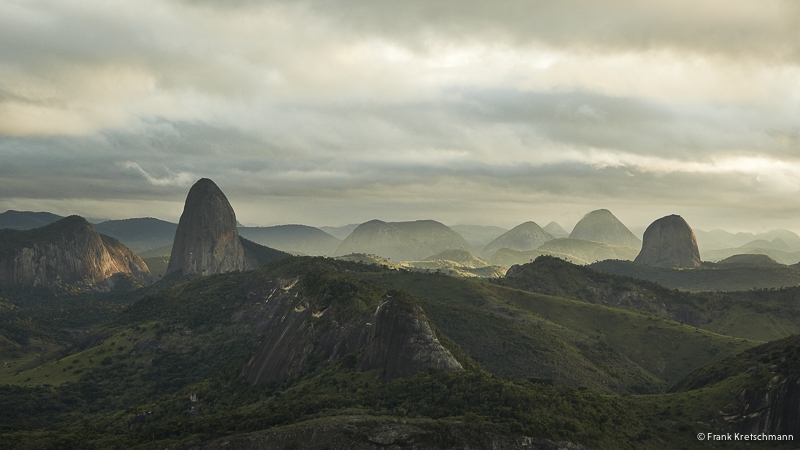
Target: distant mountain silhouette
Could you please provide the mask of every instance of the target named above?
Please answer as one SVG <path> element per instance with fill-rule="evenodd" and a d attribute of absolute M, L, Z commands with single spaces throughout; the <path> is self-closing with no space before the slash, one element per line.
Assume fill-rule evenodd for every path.
<path fill-rule="evenodd" d="M 517 226 L 493 240 L 482 249 L 481 253 L 484 257 L 491 258 L 498 249 L 507 248 L 512 250 L 523 251 L 535 250 L 545 243 L 554 239 L 554 237 L 545 231 L 534 222 L 528 221 Z"/>
<path fill-rule="evenodd" d="M 92 225 L 98 232 L 115 238 L 123 243 L 134 251 L 138 253 L 172 244 L 178 224 L 154 218 L 130 218 L 132 219 L 115 220 L 111 220 Z"/>
<path fill-rule="evenodd" d="M 338 239 L 343 240 L 352 233 L 352 231 L 361 224 L 349 224 L 342 226 L 338 227 L 334 227 L 328 226 L 319 227 L 319 229 L 337 238 Z"/>
<path fill-rule="evenodd" d="M 252 241 L 272 248 L 291 253 L 316 256 L 332 256 L 342 241 L 318 228 L 302 225 L 282 225 L 267 227 L 239 227 L 238 231 L 240 235 Z"/>
<path fill-rule="evenodd" d="M 508 229 L 494 226 L 487 226 L 462 224 L 460 225 L 453 225 L 449 227 L 460 234 L 472 247 L 475 251 L 479 251 L 485 247 L 490 242 L 499 236 L 508 231 Z"/>
<path fill-rule="evenodd" d="M 573 239 L 579 239 L 586 240 L 614 245 L 620 245 L 640 249 L 642 241 L 638 238 L 607 209 L 600 209 L 586 214 L 575 226 L 569 237 Z"/>
<path fill-rule="evenodd" d="M 518 251 L 505 248 L 498 250 L 490 260 L 490 263 L 503 267 L 510 267 L 516 264 L 525 264 L 543 255 L 555 256 L 579 265 L 584 265 L 605 260 L 627 260 L 632 261 L 639 251 L 630 247 L 606 244 L 598 242 L 567 238 L 550 240 L 535 250 L 525 251 Z"/>
<path fill-rule="evenodd" d="M 469 250 L 470 246 L 463 237 L 448 227 L 438 222 L 431 220 L 422 220 L 410 222 L 385 222 L 378 220 L 372 220 L 359 225 L 340 245 L 334 255 L 342 256 L 354 253 L 374 254 L 379 256 L 397 261 L 411 261 L 422 260 L 430 256 L 449 249 L 458 249 Z"/>
<path fill-rule="evenodd" d="M 569 233 L 555 221 L 552 221 L 542 228 L 551 235 L 556 238 L 565 238 L 569 237 Z"/>
<path fill-rule="evenodd" d="M 5 229 L 28 230 L 42 227 L 53 223 L 64 218 L 64 217 L 47 212 L 42 212 L 20 211 L 9 210 L 0 214 L 0 229 Z"/>

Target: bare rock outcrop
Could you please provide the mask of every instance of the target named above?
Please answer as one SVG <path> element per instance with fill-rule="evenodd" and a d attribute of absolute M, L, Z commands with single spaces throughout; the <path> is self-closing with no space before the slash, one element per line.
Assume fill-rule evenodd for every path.
<path fill-rule="evenodd" d="M 367 345 L 357 368 L 364 370 L 383 369 L 383 381 L 408 377 L 420 371 L 433 367 L 446 371 L 454 371 L 463 369 L 462 365 L 456 360 L 450 352 L 441 345 L 430 325 L 422 309 L 414 298 L 407 294 L 397 291 L 388 293 L 372 318 L 372 328 Z"/>
<path fill-rule="evenodd" d="M 96 285 L 111 279 L 115 274 L 128 274 L 145 283 L 153 282 L 149 270 L 141 258 L 115 239 L 98 234 L 85 219 L 79 216 L 70 216 L 44 227 L 25 231 L 13 230 L 0 230 L 0 283 L 33 286 L 54 286 L 68 284 Z"/>
<path fill-rule="evenodd" d="M 358 371 L 380 370 L 381 379 L 387 381 L 408 376 L 431 367 L 447 370 L 461 370 L 462 366 L 448 350 L 442 346 L 423 310 L 410 295 L 396 292 L 386 294 L 375 311 L 337 317 L 332 311 L 337 305 L 327 305 L 323 299 L 305 297 L 297 279 L 291 280 L 278 280 L 277 285 L 269 283 L 251 290 L 250 297 L 261 298 L 264 335 L 253 356 L 243 368 L 242 375 L 252 385 L 294 377 L 310 367 L 313 361 L 335 362 L 347 356 L 352 358 L 359 349 L 364 349 L 362 355 L 351 363 Z"/>
<path fill-rule="evenodd" d="M 702 265 L 696 239 L 691 227 L 680 215 L 670 215 L 654 221 L 645 231 L 642 248 L 634 262 L 657 266 L 694 268 Z"/>
<path fill-rule="evenodd" d="M 208 275 L 252 268 L 245 258 L 245 251 L 239 238 L 234 211 L 225 195 L 211 179 L 203 178 L 196 182 L 189 191 L 176 233 L 166 274 L 178 271 L 185 275 Z"/>

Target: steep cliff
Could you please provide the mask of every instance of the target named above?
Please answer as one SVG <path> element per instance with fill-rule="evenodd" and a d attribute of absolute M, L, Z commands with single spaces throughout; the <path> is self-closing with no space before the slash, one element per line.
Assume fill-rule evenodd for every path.
<path fill-rule="evenodd" d="M 166 274 L 178 271 L 185 275 L 206 275 L 253 268 L 246 260 L 245 253 L 237 231 L 235 214 L 225 195 L 211 179 L 203 178 L 196 182 L 189 191 L 181 217 L 176 231 L 169 263 Z"/>
<path fill-rule="evenodd" d="M 382 369 L 384 381 L 389 381 L 410 376 L 417 372 L 432 367 L 445 371 L 462 370 L 462 366 L 447 349 L 441 345 L 422 309 L 414 298 L 403 292 L 394 291 L 388 293 L 371 318 L 372 328 L 363 354 L 356 367 L 362 370 Z"/>
<path fill-rule="evenodd" d="M 672 387 L 669 392 L 677 392 L 716 387 L 733 394 L 734 402 L 729 404 L 718 413 L 724 421 L 731 425 L 738 432 L 748 434 L 785 434 L 797 436 L 800 432 L 800 334 L 757 346 L 708 366 L 698 369 Z"/>
<path fill-rule="evenodd" d="M 695 236 L 691 228 L 685 220 L 679 215 L 671 215 L 656 220 L 646 229 L 641 250 L 634 262 L 658 266 L 692 268 L 701 266 L 700 256 Z"/>
<path fill-rule="evenodd" d="M 381 378 L 386 381 L 411 375 L 429 367 L 436 367 L 442 370 L 461 370 L 462 366 L 438 340 L 429 321 L 419 305 L 407 294 L 391 292 L 381 297 L 381 291 L 374 286 L 328 273 L 310 273 L 300 277 L 280 279 L 274 282 L 266 281 L 248 288 L 248 297 L 263 305 L 257 313 L 264 335 L 253 356 L 244 367 L 242 374 L 249 383 L 254 384 L 293 377 L 321 361 L 334 362 L 363 349 L 363 354 L 352 363 L 359 370 L 381 370 Z"/>
<path fill-rule="evenodd" d="M 94 285 L 106 281 L 116 274 L 129 274 L 143 282 L 148 283 L 152 281 L 148 268 L 141 258 L 126 247 L 112 238 L 98 234 L 86 220 L 78 216 L 69 216 L 50 225 L 40 228 L 26 231 L 10 230 L 0 230 L 0 282 L 7 284 L 20 284 L 30 286 L 54 286 L 64 283 Z"/>

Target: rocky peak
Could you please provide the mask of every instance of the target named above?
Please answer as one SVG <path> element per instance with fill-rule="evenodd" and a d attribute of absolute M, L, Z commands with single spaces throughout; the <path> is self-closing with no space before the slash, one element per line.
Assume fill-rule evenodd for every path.
<path fill-rule="evenodd" d="M 463 370 L 462 366 L 447 349 L 442 346 L 432 329 L 422 309 L 414 298 L 402 292 L 392 291 L 385 296 L 372 318 L 372 328 L 367 345 L 358 366 L 362 370 L 383 369 L 383 381 L 389 381 L 410 376 L 431 366 L 446 371 Z"/>
<path fill-rule="evenodd" d="M 447 370 L 461 370 L 462 366 L 440 342 L 425 313 L 414 298 L 402 292 L 391 292 L 373 299 L 375 307 L 356 312 L 350 309 L 345 316 L 336 312 L 342 302 L 349 302 L 350 295 L 331 299 L 329 290 L 325 298 L 307 296 L 301 279 L 267 281 L 250 290 L 249 297 L 264 300 L 264 310 L 258 314 L 266 318 L 263 324 L 264 335 L 253 356 L 243 369 L 242 375 L 251 385 L 294 377 L 308 369 L 313 361 L 334 362 L 350 356 L 354 368 L 363 371 L 378 370 L 382 380 L 387 381 L 408 376 L 431 367 Z M 358 291 L 358 284 L 352 284 L 351 293 Z M 363 352 L 359 358 L 354 358 L 362 348 Z"/>
<path fill-rule="evenodd" d="M 126 247 L 112 238 L 98 234 L 86 220 L 79 216 L 70 216 L 43 227 L 25 231 L 15 230 L 0 230 L 0 282 L 7 284 L 19 284 L 33 286 L 53 286 L 65 283 L 72 284 L 95 285 L 106 281 L 116 274 L 129 274 L 146 283 L 152 281 L 148 268 L 141 258 Z"/>
<path fill-rule="evenodd" d="M 654 221 L 645 231 L 642 249 L 634 261 L 640 263 L 659 266 L 676 267 L 700 267 L 701 261 L 695 235 L 688 223 L 680 215 L 670 215 Z"/>
<path fill-rule="evenodd" d="M 189 191 L 175 236 L 167 273 L 179 271 L 186 275 L 208 275 L 249 268 L 245 261 L 244 249 L 240 241 L 236 225 L 236 219 L 234 211 L 225 195 L 211 179 L 203 178 L 196 182 Z"/>

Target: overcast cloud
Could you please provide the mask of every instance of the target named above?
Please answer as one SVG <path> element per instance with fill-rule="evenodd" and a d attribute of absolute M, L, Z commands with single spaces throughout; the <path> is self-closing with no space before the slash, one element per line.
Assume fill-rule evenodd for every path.
<path fill-rule="evenodd" d="M 19 209 L 112 218 L 151 216 L 177 221 L 188 187 L 199 177 L 212 177 L 226 193 L 243 223 L 337 225 L 379 218 L 387 220 L 436 219 L 444 222 L 512 226 L 531 219 L 543 224 L 555 219 L 568 228 L 591 209 L 608 208 L 630 226 L 644 225 L 665 214 L 680 213 L 695 227 L 758 231 L 778 227 L 800 230 L 800 3 L 793 1 L 465 1 L 215 1 L 11 0 L 0 3 L 0 210 Z"/>

